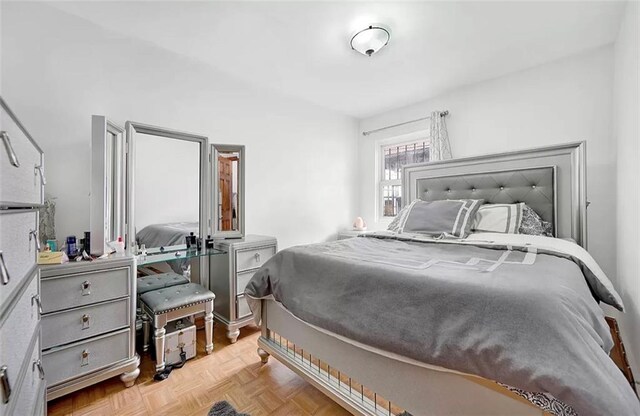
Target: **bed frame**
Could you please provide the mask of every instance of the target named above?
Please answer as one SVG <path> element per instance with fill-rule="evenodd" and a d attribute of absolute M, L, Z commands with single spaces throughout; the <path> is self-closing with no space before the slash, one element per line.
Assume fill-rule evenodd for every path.
<path fill-rule="evenodd" d="M 258 352 L 264 364 L 273 356 L 353 414 L 360 415 L 400 415 L 404 410 L 414 415 L 548 415 L 544 411 L 508 388 L 488 379 L 429 365 L 397 355 L 387 353 L 325 331 L 298 319 L 274 300 L 263 299 L 261 306 L 261 333 Z M 585 142 L 508 153 L 403 166 L 402 173 L 406 204 L 417 198 L 429 200 L 466 198 L 483 199 L 488 203 L 507 203 L 524 202 L 535 209 L 544 219 L 553 223 L 556 237 L 571 238 L 586 249 L 586 207 Z"/>

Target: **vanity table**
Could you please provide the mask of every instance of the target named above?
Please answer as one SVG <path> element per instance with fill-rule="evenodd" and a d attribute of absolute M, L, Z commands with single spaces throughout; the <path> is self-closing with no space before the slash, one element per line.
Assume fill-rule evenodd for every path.
<path fill-rule="evenodd" d="M 153 338 L 155 347 L 156 365 L 156 373 L 165 371 L 166 340 L 167 332 L 165 328 L 168 323 L 202 313 L 204 314 L 205 337 L 205 352 L 210 355 L 213 351 L 213 313 L 215 294 L 197 283 L 190 282 L 183 276 L 172 273 L 161 273 L 156 280 L 151 274 L 143 279 L 150 280 L 138 289 L 137 301 L 141 316 L 143 333 L 143 350 L 147 351 L 150 335 L 150 331 L 153 327 Z M 205 248 L 198 250 L 194 246 L 188 247 L 181 245 L 152 249 L 147 254 L 138 256 L 138 267 L 162 263 L 187 262 L 193 259 L 224 255 L 226 252 L 212 248 Z M 193 342 L 195 345 L 195 333 L 193 333 Z"/>
<path fill-rule="evenodd" d="M 139 367 L 140 359 L 135 350 L 136 277 L 134 257 L 125 255 L 117 255 L 106 259 L 89 262 L 72 262 L 59 265 L 41 266 L 42 344 L 42 363 L 47 384 L 47 401 L 118 375 L 126 387 L 132 387 L 140 372 Z"/>
<path fill-rule="evenodd" d="M 277 252 L 277 241 L 274 237 L 255 235 L 248 235 L 243 238 L 219 240 L 215 244 L 215 248 L 224 251 L 225 255 L 210 258 L 210 288 L 216 295 L 214 318 L 227 327 L 227 337 L 232 343 L 236 342 L 240 332 L 240 328 L 253 322 L 253 316 L 245 298 L 244 291 L 247 284 L 257 270 L 270 258 Z"/>

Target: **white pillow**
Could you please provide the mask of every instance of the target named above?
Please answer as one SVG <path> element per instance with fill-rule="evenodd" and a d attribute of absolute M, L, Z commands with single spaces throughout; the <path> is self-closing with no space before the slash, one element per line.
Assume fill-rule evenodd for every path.
<path fill-rule="evenodd" d="M 471 229 L 476 232 L 488 232 L 501 233 L 518 234 L 522 220 L 525 203 L 518 203 L 516 204 L 486 204 L 481 206 L 477 212 Z"/>

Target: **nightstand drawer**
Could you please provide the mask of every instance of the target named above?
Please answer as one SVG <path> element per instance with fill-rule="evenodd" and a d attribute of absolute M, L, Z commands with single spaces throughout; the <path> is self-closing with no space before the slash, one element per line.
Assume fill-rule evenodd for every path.
<path fill-rule="evenodd" d="M 259 268 L 271 257 L 275 254 L 276 250 L 274 246 L 255 249 L 250 249 L 236 252 L 236 270 L 238 273 L 244 271 Z"/>
<path fill-rule="evenodd" d="M 247 316 L 251 314 L 251 311 L 247 302 L 245 295 L 244 294 L 242 295 L 238 295 L 237 297 L 236 308 L 236 319 L 240 319 Z"/>
<path fill-rule="evenodd" d="M 109 332 L 129 325 L 129 298 L 64 311 L 43 316 L 42 337 L 43 350 L 49 348 Z"/>
<path fill-rule="evenodd" d="M 86 273 L 81 273 L 49 278 L 43 278 L 41 282 L 41 292 L 43 309 L 45 313 L 101 302 L 129 295 L 129 267 L 120 268 Z"/>
<path fill-rule="evenodd" d="M 244 293 L 245 289 L 246 286 L 251 279 L 255 273 L 255 270 L 239 273 L 237 275 L 237 279 L 236 283 L 237 285 L 236 290 L 236 294 L 239 295 Z"/>
<path fill-rule="evenodd" d="M 69 379 L 85 374 L 128 358 L 129 354 L 130 330 L 127 329 L 108 335 L 73 344 L 69 346 L 51 350 L 43 354 L 42 359 L 48 387 L 52 386 Z"/>

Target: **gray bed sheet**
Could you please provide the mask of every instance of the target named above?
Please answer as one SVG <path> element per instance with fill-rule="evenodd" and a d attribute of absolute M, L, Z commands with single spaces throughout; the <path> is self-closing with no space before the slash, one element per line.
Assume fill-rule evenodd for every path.
<path fill-rule="evenodd" d="M 272 296 L 296 316 L 309 323 L 368 345 L 431 364 L 491 379 L 526 391 L 548 394 L 571 406 L 578 415 L 640 415 L 640 405 L 627 381 L 608 355 L 613 343 L 604 316 L 578 264 L 566 257 L 549 253 L 532 255 L 521 251 L 468 245 L 372 238 L 354 238 L 340 241 L 289 248 L 272 257 L 254 276 L 245 289 L 252 310 L 259 307 L 258 299 Z"/>

